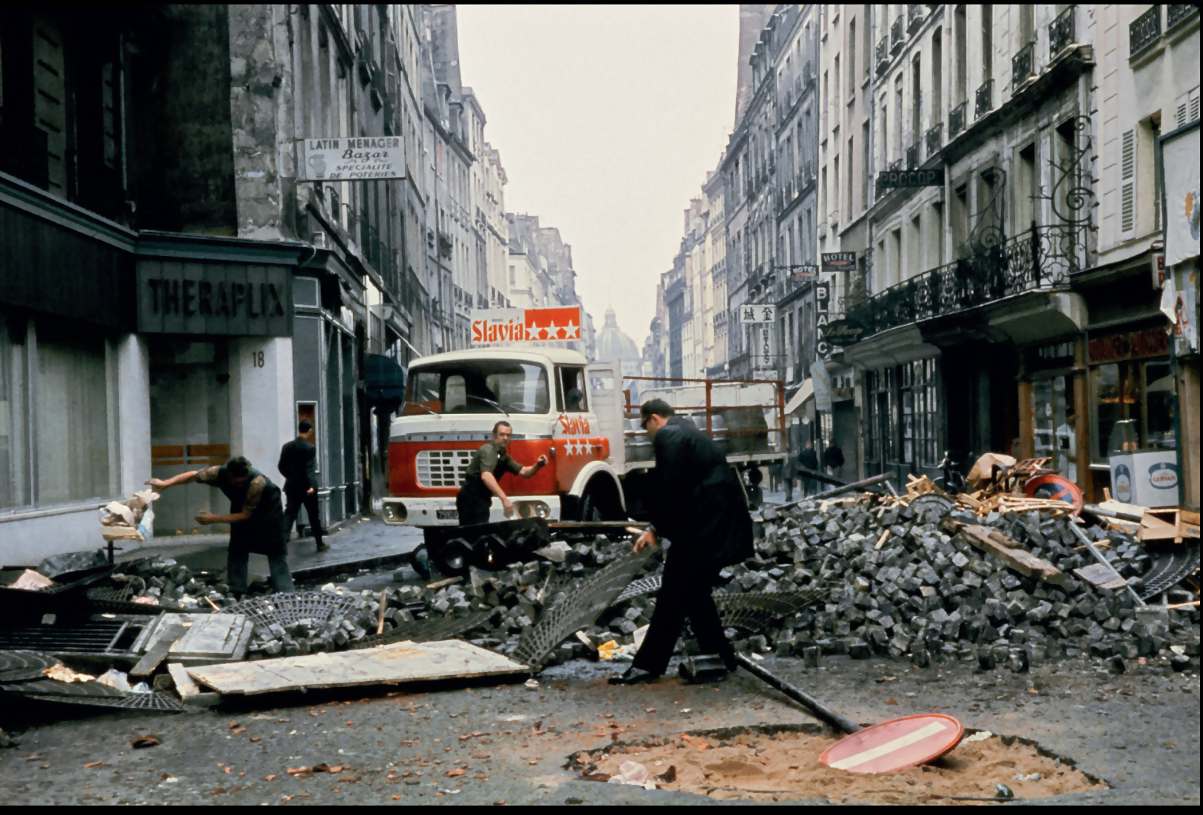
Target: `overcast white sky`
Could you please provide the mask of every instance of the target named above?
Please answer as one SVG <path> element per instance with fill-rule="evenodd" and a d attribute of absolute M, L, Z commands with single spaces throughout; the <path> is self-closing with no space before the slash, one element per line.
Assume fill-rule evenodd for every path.
<path fill-rule="evenodd" d="M 487 117 L 486 138 L 498 150 L 509 181 L 505 188 L 506 211 L 539 215 L 541 225 L 559 227 L 563 239 L 572 246 L 578 291 L 599 330 L 608 305 L 616 309 L 619 326 L 642 347 L 655 311 L 655 287 L 661 273 L 670 269 L 684 231 L 683 212 L 721 156 L 734 119 L 739 19 L 739 6 L 457 6 L 462 83 L 474 89 Z"/>

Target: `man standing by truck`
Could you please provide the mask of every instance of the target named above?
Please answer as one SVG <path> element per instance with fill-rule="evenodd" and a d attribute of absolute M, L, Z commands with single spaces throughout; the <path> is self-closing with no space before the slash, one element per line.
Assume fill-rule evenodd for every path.
<path fill-rule="evenodd" d="M 513 504 L 499 485 L 498 478 L 506 472 L 530 479 L 549 463 L 547 456 L 542 454 L 535 464 L 524 467 L 509 456 L 507 449 L 512 438 L 512 427 L 508 422 L 500 421 L 493 427 L 492 440 L 479 447 L 473 455 L 468 466 L 465 478 L 456 499 L 459 523 L 462 526 L 488 523 L 492 496 L 500 499 L 506 518 L 513 514 Z"/>
<path fill-rule="evenodd" d="M 666 402 L 654 398 L 641 407 L 642 426 L 652 438 L 656 461 L 653 479 L 655 493 L 650 498 L 653 525 L 637 539 L 635 551 L 658 544 L 661 534 L 671 540 L 658 597 L 648 632 L 628 672 L 610 678 L 610 684 L 631 684 L 658 679 L 666 669 L 687 617 L 703 652 L 722 655 L 729 671 L 735 668 L 735 650 L 726 638 L 711 592 L 721 569 L 753 556 L 752 523 L 738 479 L 722 452 L 708 436 L 678 417 Z"/>
<path fill-rule="evenodd" d="M 179 484 L 201 483 L 219 488 L 230 501 L 231 510 L 229 515 L 216 515 L 204 510 L 195 517 L 201 525 L 225 523 L 230 525 L 230 540 L 228 548 L 228 582 L 235 599 L 241 599 L 248 587 L 248 560 L 251 552 L 268 556 L 271 581 L 276 592 L 293 592 L 294 587 L 287 561 L 283 529 L 283 511 L 280 489 L 264 475 L 253 468 L 245 457 L 239 456 L 229 460 L 226 464 L 180 474 L 166 480 L 152 478 L 145 483 L 160 491 Z"/>

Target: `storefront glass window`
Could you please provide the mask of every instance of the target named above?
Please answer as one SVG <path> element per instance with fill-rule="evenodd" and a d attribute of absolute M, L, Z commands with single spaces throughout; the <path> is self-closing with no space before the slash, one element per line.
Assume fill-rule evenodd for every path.
<path fill-rule="evenodd" d="M 27 351 L 28 345 L 25 334 L 25 321 L 0 314 L 0 508 L 22 507 L 32 504 L 30 489 L 30 461 L 28 445 L 29 418 L 28 414 Z"/>
<path fill-rule="evenodd" d="M 1096 430 L 1093 448 L 1094 460 L 1099 463 L 1108 463 L 1107 444 L 1115 423 L 1121 420 L 1135 420 L 1136 426 L 1141 427 L 1143 398 L 1142 393 L 1142 362 L 1127 361 L 1118 363 L 1111 363 L 1095 366 L 1092 370 L 1092 377 L 1096 410 Z M 1141 439 L 1140 446 L 1145 446 L 1145 439 Z"/>
<path fill-rule="evenodd" d="M 1146 363 L 1144 381 L 1146 428 L 1147 446 L 1171 449 L 1175 446 L 1173 406 L 1173 380 L 1170 363 Z"/>
<path fill-rule="evenodd" d="M 109 388 L 109 344 L 104 337 L 70 334 L 58 331 L 49 324 L 39 322 L 37 326 L 37 366 L 34 393 L 35 423 L 34 448 L 37 452 L 37 504 L 42 505 L 111 496 L 118 492 L 115 432 L 115 388 Z"/>
<path fill-rule="evenodd" d="M 1076 450 L 1076 419 L 1073 397 L 1073 380 L 1071 376 L 1059 376 L 1054 378 L 1038 380 L 1033 383 L 1033 402 L 1032 409 L 1035 425 L 1034 452 L 1036 457 L 1048 457 L 1052 459 L 1049 466 L 1071 481 L 1077 481 Z"/>

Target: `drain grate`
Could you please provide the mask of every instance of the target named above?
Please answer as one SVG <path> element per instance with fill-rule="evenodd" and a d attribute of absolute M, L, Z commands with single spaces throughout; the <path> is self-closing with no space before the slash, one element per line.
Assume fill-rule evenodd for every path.
<path fill-rule="evenodd" d="M 31 651 L 0 651 L 0 684 L 22 682 L 42 678 L 44 670 L 59 664 L 59 660 L 46 653 Z"/>
<path fill-rule="evenodd" d="M 242 614 L 251 618 L 256 624 L 267 625 L 278 623 L 285 626 L 290 626 L 303 619 L 310 619 L 317 623 L 325 622 L 336 616 L 340 616 L 362 604 L 366 607 L 364 599 L 357 595 L 338 595 L 322 592 L 286 592 L 245 600 L 222 609 L 223 614 Z"/>
<path fill-rule="evenodd" d="M 662 581 L 662 576 L 652 576 L 654 577 L 643 578 L 633 581 L 615 600 L 613 605 L 617 605 L 630 599 L 656 592 L 660 589 Z"/>
<path fill-rule="evenodd" d="M 720 613 L 724 627 L 757 629 L 776 619 L 793 614 L 827 596 L 829 592 L 824 588 L 812 588 L 789 592 L 769 592 L 734 594 L 716 592 L 713 596 Z"/>
<path fill-rule="evenodd" d="M 70 654 L 74 655 L 135 656 L 132 652 L 133 643 L 142 628 L 153 619 L 148 616 L 143 621 L 125 620 L 95 620 L 69 625 L 34 625 L 0 632 L 0 650 L 34 651 L 56 655 Z"/>
<path fill-rule="evenodd" d="M 32 694 L 27 695 L 27 698 L 43 701 L 90 705 L 110 708 L 165 712 L 183 712 L 185 708 L 182 703 L 168 696 L 154 692 L 147 693 L 132 693 L 114 697 L 71 696 Z"/>
<path fill-rule="evenodd" d="M 593 623 L 643 568 L 652 555 L 651 549 L 625 555 L 581 583 L 578 588 L 557 605 L 546 612 L 540 621 L 522 636 L 512 658 L 532 667 L 538 666 L 549 653 L 575 631 Z"/>
<path fill-rule="evenodd" d="M 420 620 L 402 623 L 387 633 L 368 636 L 350 645 L 349 650 L 359 649 L 405 641 L 426 642 L 453 639 L 486 623 L 496 614 L 497 609 L 474 613 L 465 617 L 451 617 Z"/>
<path fill-rule="evenodd" d="M 1200 564 L 1200 548 L 1198 544 L 1176 546 L 1173 550 L 1159 554 L 1138 587 L 1138 593 L 1142 600 L 1146 600 L 1170 588 L 1192 573 Z"/>

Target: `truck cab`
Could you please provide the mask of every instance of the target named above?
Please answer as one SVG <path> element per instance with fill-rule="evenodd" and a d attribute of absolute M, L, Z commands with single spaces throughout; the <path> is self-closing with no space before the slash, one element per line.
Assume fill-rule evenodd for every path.
<path fill-rule="evenodd" d="M 409 370 L 405 404 L 390 426 L 388 495 L 382 511 L 386 523 L 425 527 L 458 525 L 455 499 L 474 452 L 491 438 L 496 422 L 507 421 L 514 431 L 508 453 L 524 467 L 547 453 L 550 464 L 529 480 L 506 473 L 498 481 L 515 506 L 515 518 L 576 519 L 594 510 L 603 490 L 608 509 L 623 509 L 618 477 L 610 465 L 611 439 L 602 432 L 594 407 L 585 358 L 575 351 L 553 348 L 518 349 L 498 348 L 450 352 L 420 359 Z M 490 522 L 505 520 L 499 498 L 492 500 Z M 596 475 L 603 479 L 604 490 L 593 488 L 592 508 L 585 492 Z"/>

